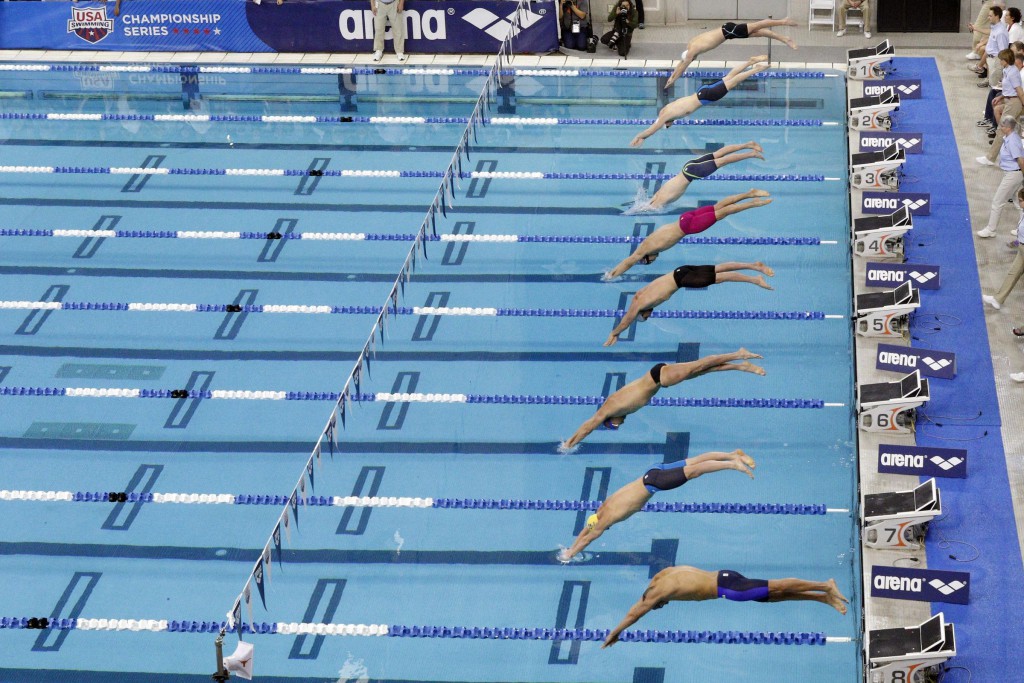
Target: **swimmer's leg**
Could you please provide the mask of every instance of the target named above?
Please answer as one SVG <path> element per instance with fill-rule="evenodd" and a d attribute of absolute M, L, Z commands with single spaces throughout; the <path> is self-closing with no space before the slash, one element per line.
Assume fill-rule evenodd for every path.
<path fill-rule="evenodd" d="M 750 32 L 748 37 L 759 37 L 772 39 L 783 43 L 794 50 L 798 49 L 796 43 L 793 39 L 766 29 L 758 29 L 760 30 Z"/>
<path fill-rule="evenodd" d="M 743 472 L 752 478 L 754 476 L 751 468 L 755 466 L 754 460 L 738 450 L 731 452 L 710 452 L 688 458 L 684 471 L 688 480 L 692 479 L 707 473 L 725 470 L 735 470 Z"/>
<path fill-rule="evenodd" d="M 759 357 L 744 349 L 732 353 L 710 355 L 690 362 L 670 364 L 663 367 L 661 371 L 661 387 L 668 387 L 704 373 L 721 369 L 739 369 L 739 366 L 729 365 L 733 361 Z"/>
<path fill-rule="evenodd" d="M 739 71 L 730 72 L 723 80 L 726 87 L 730 91 L 735 88 L 738 84 L 755 75 L 768 69 L 770 65 L 766 62 L 759 61 L 762 59 L 767 59 L 767 55 L 761 55 L 751 58 L 750 68 L 743 68 L 737 67 Z M 758 60 L 756 63 L 752 60 Z"/>
<path fill-rule="evenodd" d="M 754 284 L 769 290 L 773 289 L 765 280 L 763 276 L 752 276 L 733 271 L 748 269 L 756 270 L 766 275 L 772 276 L 775 271 L 761 263 L 748 263 L 729 262 L 716 265 L 716 284 L 726 282 L 740 282 Z"/>
<path fill-rule="evenodd" d="M 726 198 L 716 203 L 714 207 L 716 220 L 720 220 L 727 216 L 735 214 L 748 209 L 766 205 L 772 202 L 767 191 L 762 190 L 751 190 L 741 195 L 734 195 Z M 749 202 L 740 203 L 743 199 L 754 198 Z"/>
<path fill-rule="evenodd" d="M 763 29 L 767 29 L 775 27 L 788 26 L 799 26 L 800 24 L 791 18 L 787 17 L 779 20 L 767 19 L 747 23 L 748 36 L 753 36 L 757 32 Z"/>

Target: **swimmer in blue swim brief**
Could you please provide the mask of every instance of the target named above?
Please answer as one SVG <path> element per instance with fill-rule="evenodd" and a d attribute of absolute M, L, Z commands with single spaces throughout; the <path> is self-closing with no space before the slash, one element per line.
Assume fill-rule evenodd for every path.
<path fill-rule="evenodd" d="M 622 631 L 635 623 L 651 610 L 662 608 L 671 601 L 704 601 L 722 597 L 733 601 L 750 602 L 816 601 L 834 608 L 841 614 L 846 614 L 848 600 L 839 590 L 833 578 L 823 582 L 792 578 L 763 580 L 759 579 L 749 579 L 733 570 L 707 571 L 688 566 L 676 566 L 662 570 L 651 580 L 641 599 L 631 608 L 622 622 L 611 631 L 601 647 L 608 647 L 617 642 Z"/>
<path fill-rule="evenodd" d="M 704 105 L 719 100 L 743 81 L 769 68 L 768 55 L 759 55 L 749 59 L 748 62 L 734 68 L 721 80 L 701 88 L 695 93 L 675 100 L 666 105 L 660 110 L 657 120 L 648 128 L 634 137 L 630 144 L 634 147 L 640 147 L 645 140 L 659 130 L 671 126 L 673 121 L 688 116 Z"/>
<path fill-rule="evenodd" d="M 613 525 L 630 517 L 641 509 L 658 492 L 673 490 L 702 475 L 725 470 L 734 470 L 745 473 L 753 479 L 753 470 L 756 466 L 754 459 L 740 449 L 729 452 L 710 452 L 672 463 L 661 463 L 651 468 L 641 477 L 630 482 L 610 495 L 586 521 L 586 525 L 570 548 L 561 552 L 558 558 L 564 563 L 583 550 Z"/>
<path fill-rule="evenodd" d="M 764 369 L 748 360 L 762 357 L 742 348 L 735 352 L 707 356 L 691 362 L 667 364 L 661 363 L 653 367 L 650 372 L 627 384 L 607 398 L 593 415 L 581 425 L 573 435 L 559 446 L 559 451 L 563 453 L 570 452 L 591 433 L 601 427 L 614 430 L 620 428 L 627 416 L 646 406 L 662 387 L 668 387 L 711 372 L 736 370 L 764 376 Z"/>

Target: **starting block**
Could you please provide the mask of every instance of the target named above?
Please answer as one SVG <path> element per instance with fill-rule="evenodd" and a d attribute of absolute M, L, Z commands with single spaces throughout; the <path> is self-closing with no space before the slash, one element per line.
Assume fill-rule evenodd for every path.
<path fill-rule="evenodd" d="M 916 409 L 930 399 L 930 387 L 927 379 L 920 376 L 920 371 L 916 370 L 897 381 L 865 384 L 858 384 L 858 427 L 864 431 L 885 432 L 892 434 L 909 434 L 914 431 L 916 419 Z"/>
<path fill-rule="evenodd" d="M 900 105 L 900 98 L 893 87 L 878 95 L 850 99 L 849 104 L 850 111 L 849 126 L 851 130 L 890 130 L 892 123 L 890 113 L 894 110 L 898 110 Z"/>
<path fill-rule="evenodd" d="M 945 622 L 943 613 L 939 613 L 918 626 L 867 631 L 866 647 L 868 666 L 866 674 L 867 683 L 923 683 L 940 679 L 941 667 L 948 659 L 957 656 L 954 624 Z"/>
<path fill-rule="evenodd" d="M 941 514 L 941 496 L 933 478 L 908 491 L 864 495 L 861 509 L 863 526 L 862 538 L 865 546 L 876 549 L 918 550 L 922 548 L 928 523 Z"/>
<path fill-rule="evenodd" d="M 894 47 L 886 40 L 873 48 L 853 49 L 848 51 L 848 78 L 852 80 L 878 80 L 884 78 L 885 72 L 880 66 L 891 61 L 895 53 Z"/>
<path fill-rule="evenodd" d="M 855 189 L 870 190 L 899 190 L 899 168 L 906 160 L 906 151 L 900 147 L 897 143 L 893 143 L 883 150 L 870 152 L 861 152 L 852 154 L 850 171 L 851 187 Z"/>
<path fill-rule="evenodd" d="M 919 290 L 914 289 L 911 283 L 907 282 L 892 290 L 862 294 L 856 296 L 856 331 L 859 336 L 884 338 L 901 337 L 906 340 L 909 335 L 909 314 L 921 306 Z"/>
<path fill-rule="evenodd" d="M 904 235 L 913 228 L 912 216 L 909 207 L 904 206 L 888 216 L 869 216 L 855 219 L 853 227 L 853 253 L 858 256 L 872 258 L 905 260 L 904 251 Z"/>

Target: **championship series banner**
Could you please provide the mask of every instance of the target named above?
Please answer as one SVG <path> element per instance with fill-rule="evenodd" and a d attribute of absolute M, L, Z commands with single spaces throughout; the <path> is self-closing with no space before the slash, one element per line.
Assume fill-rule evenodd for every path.
<path fill-rule="evenodd" d="M 314 2 L 287 1 L 280 5 L 268 0 L 259 5 L 247 0 L 124 0 L 120 16 L 114 16 L 113 3 L 71 2 L 0 2 L 0 49 L 31 49 L 141 51 L 326 52 L 352 53 L 372 51 L 374 18 L 367 0 L 318 0 Z M 406 52 L 412 54 L 461 53 L 495 53 L 510 29 L 517 3 L 510 0 L 410 0 L 405 3 Z M 520 30 L 511 43 L 516 53 L 544 53 L 557 49 L 557 10 L 552 0 L 535 0 L 520 18 Z M 393 52 L 387 30 L 388 50 Z"/>

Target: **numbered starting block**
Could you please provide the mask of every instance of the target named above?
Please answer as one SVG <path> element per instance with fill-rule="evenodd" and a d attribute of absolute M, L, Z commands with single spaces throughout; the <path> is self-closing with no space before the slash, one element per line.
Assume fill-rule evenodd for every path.
<path fill-rule="evenodd" d="M 848 50 L 848 77 L 852 80 L 878 80 L 885 77 L 885 72 L 882 66 L 892 60 L 895 53 L 894 47 L 886 40 L 873 48 L 868 48 Z"/>
<path fill-rule="evenodd" d="M 857 334 L 864 337 L 890 338 L 901 337 L 905 340 L 909 337 L 909 314 L 921 306 L 920 291 L 915 289 L 908 281 L 893 290 L 861 294 L 856 296 L 856 317 L 855 321 Z"/>
<path fill-rule="evenodd" d="M 858 256 L 879 259 L 895 259 L 904 262 L 904 235 L 913 228 L 912 215 L 908 206 L 904 206 L 888 216 L 868 216 L 855 219 L 853 229 L 853 253 Z"/>
<path fill-rule="evenodd" d="M 922 548 L 928 525 L 933 519 L 941 514 L 941 496 L 934 479 L 930 479 L 912 490 L 888 493 L 864 494 L 862 503 L 863 541 L 865 546 L 876 549 L 917 550 Z"/>
<path fill-rule="evenodd" d="M 868 662 L 866 677 L 867 683 L 923 683 L 940 680 L 941 665 L 957 654 L 954 624 L 944 622 L 944 613 L 939 613 L 918 626 L 868 631 L 865 646 Z"/>
<path fill-rule="evenodd" d="M 851 99 L 849 103 L 850 112 L 849 125 L 851 130 L 890 130 L 892 123 L 890 113 L 894 110 L 898 110 L 900 105 L 900 98 L 893 88 L 889 88 L 879 95 L 869 96 Z"/>
<path fill-rule="evenodd" d="M 899 189 L 899 177 L 900 167 L 906 160 L 906 151 L 900 147 L 896 142 L 879 151 L 853 153 L 851 156 L 851 166 L 850 171 L 851 187 L 855 189 L 872 190 L 895 191 Z"/>
<path fill-rule="evenodd" d="M 909 434 L 914 431 L 916 419 L 916 409 L 930 399 L 930 388 L 927 378 L 921 378 L 919 370 L 915 371 L 894 382 L 868 383 L 858 385 L 858 420 L 860 429 L 873 432 L 885 432 L 891 434 Z"/>

